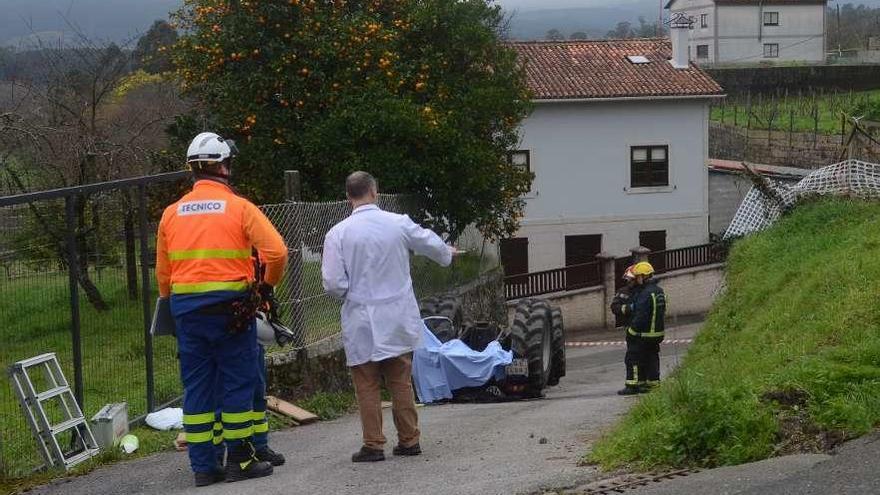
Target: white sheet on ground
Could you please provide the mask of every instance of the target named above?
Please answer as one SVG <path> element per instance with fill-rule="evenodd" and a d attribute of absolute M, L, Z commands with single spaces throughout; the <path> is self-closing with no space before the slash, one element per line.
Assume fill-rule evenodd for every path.
<path fill-rule="evenodd" d="M 426 326 L 423 329 L 423 346 L 414 351 L 413 364 L 413 377 L 420 402 L 429 403 L 444 399 L 451 399 L 453 390 L 468 387 L 482 386 L 493 378 L 501 379 L 504 375 L 504 367 L 512 363 L 513 356 L 511 352 L 503 350 L 499 342 L 494 341 L 482 352 L 475 351 L 457 338 L 442 344 Z"/>

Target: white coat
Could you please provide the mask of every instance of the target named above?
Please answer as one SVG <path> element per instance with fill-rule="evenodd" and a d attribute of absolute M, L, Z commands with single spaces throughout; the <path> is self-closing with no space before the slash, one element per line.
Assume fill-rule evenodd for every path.
<path fill-rule="evenodd" d="M 421 342 L 422 324 L 410 273 L 410 251 L 427 257 L 443 266 L 448 266 L 452 259 L 451 250 L 437 234 L 416 224 L 407 216 L 386 212 L 372 204 L 359 207 L 346 219 L 334 226 L 325 236 L 322 266 L 323 287 L 328 294 L 344 300 L 341 315 L 342 333 L 348 366 L 355 366 L 373 361 L 380 361 L 412 352 Z"/>

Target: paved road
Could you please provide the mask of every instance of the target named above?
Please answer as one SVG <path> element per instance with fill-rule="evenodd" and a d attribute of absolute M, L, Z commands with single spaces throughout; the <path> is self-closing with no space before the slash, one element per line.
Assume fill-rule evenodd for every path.
<path fill-rule="evenodd" d="M 786 456 L 739 466 L 715 469 L 645 487 L 626 493 L 634 495 L 694 495 L 710 493 L 716 495 L 867 495 L 880 493 L 880 432 L 844 444 L 834 456 L 816 454 Z"/>
<path fill-rule="evenodd" d="M 288 463 L 277 469 L 273 476 L 259 480 L 194 489 L 185 454 L 166 453 L 101 469 L 89 475 L 37 489 L 34 493 L 71 495 L 104 493 L 121 494 L 223 494 L 258 493 L 262 495 L 291 494 L 503 494 L 532 493 L 547 488 L 572 486 L 595 476 L 593 468 L 576 466 L 588 443 L 638 399 L 618 397 L 615 392 L 621 385 L 623 346 L 601 346 L 568 349 L 568 376 L 542 400 L 494 404 L 464 404 L 431 406 L 420 409 L 423 455 L 415 458 L 389 458 L 386 462 L 367 465 L 350 463 L 350 454 L 360 446 L 360 424 L 354 415 L 335 420 L 276 433 L 272 437 L 273 448 L 287 455 Z M 676 364 L 685 349 L 682 344 L 664 347 L 663 364 L 668 368 Z M 697 330 L 698 324 L 670 330 L 670 338 L 688 338 Z M 386 433 L 394 439 L 390 412 L 386 410 Z"/>

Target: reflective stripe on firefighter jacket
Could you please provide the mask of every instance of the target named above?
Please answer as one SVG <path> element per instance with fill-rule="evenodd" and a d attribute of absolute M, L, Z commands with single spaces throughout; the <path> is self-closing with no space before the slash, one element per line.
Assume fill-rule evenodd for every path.
<path fill-rule="evenodd" d="M 663 338 L 665 328 L 664 324 L 666 305 L 665 292 L 652 280 L 648 280 L 643 286 L 636 288 L 631 297 L 631 301 L 628 306 L 631 312 L 631 318 L 627 332 L 632 336 L 646 338 Z"/>
<path fill-rule="evenodd" d="M 230 298 L 245 290 L 255 280 L 252 249 L 256 247 L 265 265 L 264 282 L 274 286 L 281 280 L 287 257 L 287 250 L 282 238 L 262 212 L 253 204 L 233 192 L 227 185 L 212 180 L 198 180 L 190 192 L 164 210 L 158 231 L 156 273 L 161 296 L 196 296 L 208 303 Z"/>

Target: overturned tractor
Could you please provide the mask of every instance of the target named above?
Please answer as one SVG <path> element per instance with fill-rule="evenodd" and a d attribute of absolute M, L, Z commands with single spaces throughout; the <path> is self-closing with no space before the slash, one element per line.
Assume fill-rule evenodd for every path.
<path fill-rule="evenodd" d="M 433 349 L 455 364 L 445 363 L 441 368 L 451 376 L 459 372 L 469 377 L 482 376 L 461 368 L 483 365 L 485 378 L 461 387 L 457 386 L 462 381 L 450 376 L 448 382 L 453 401 L 494 401 L 541 397 L 548 386 L 555 386 L 566 373 L 564 324 L 561 311 L 543 299 L 523 299 L 517 303 L 509 329 L 485 322 L 470 322 L 465 320 L 460 300 L 455 295 L 424 299 L 420 305 L 421 315 L 427 328 L 441 346 Z M 485 369 L 486 363 L 496 363 L 490 373 Z M 422 397 L 422 402 L 432 402 Z"/>

